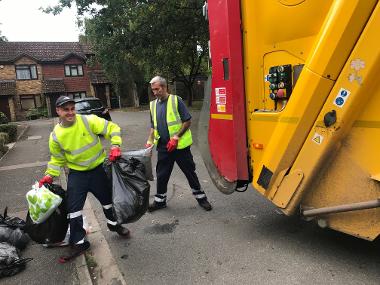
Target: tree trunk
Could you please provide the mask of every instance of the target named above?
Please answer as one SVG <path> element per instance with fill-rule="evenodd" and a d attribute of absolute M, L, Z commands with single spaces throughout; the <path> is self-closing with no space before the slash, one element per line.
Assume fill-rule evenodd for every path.
<path fill-rule="evenodd" d="M 192 84 L 186 84 L 185 82 L 185 85 L 188 91 L 188 96 L 187 100 L 188 102 L 188 106 L 190 107 L 192 106 L 193 98 L 193 91 Z"/>

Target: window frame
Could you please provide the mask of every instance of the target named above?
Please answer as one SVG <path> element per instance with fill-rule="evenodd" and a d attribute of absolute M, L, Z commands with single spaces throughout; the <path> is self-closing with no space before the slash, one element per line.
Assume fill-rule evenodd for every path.
<path fill-rule="evenodd" d="M 16 80 L 22 80 L 20 81 L 31 80 L 38 80 L 38 69 L 36 64 L 18 64 L 20 65 L 15 65 Z M 19 76 L 18 71 L 22 71 L 20 70 L 27 70 L 29 74 L 29 78 L 19 78 Z M 33 75 L 32 68 L 36 69 L 35 70 L 35 77 L 31 76 Z"/>
<path fill-rule="evenodd" d="M 82 77 L 84 76 L 84 72 L 83 65 L 81 64 L 65 64 L 64 67 L 64 71 L 65 77 Z M 73 74 L 73 71 L 76 71 L 76 75 Z M 80 73 L 79 71 L 81 71 L 81 75 Z"/>
<path fill-rule="evenodd" d="M 82 99 L 87 97 L 86 91 L 78 91 L 74 92 L 67 92 L 67 94 L 70 98 L 77 99 Z"/>
<path fill-rule="evenodd" d="M 23 95 L 19 95 L 20 105 L 22 111 L 28 111 L 28 110 L 37 108 L 37 106 L 36 95 L 32 94 L 21 94 Z M 33 99 L 34 103 L 34 107 L 30 108 L 24 108 L 23 104 L 22 104 L 23 102 L 21 101 L 26 100 L 30 100 Z"/>

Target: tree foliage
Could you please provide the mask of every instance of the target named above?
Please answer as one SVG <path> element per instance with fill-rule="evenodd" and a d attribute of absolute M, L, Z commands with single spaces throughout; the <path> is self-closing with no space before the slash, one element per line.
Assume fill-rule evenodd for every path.
<path fill-rule="evenodd" d="M 86 36 L 92 45 L 103 66 L 117 84 L 130 84 L 144 78 L 146 81 L 158 73 L 169 79 L 175 79 L 183 82 L 189 91 L 189 106 L 192 101 L 192 95 L 191 88 L 197 75 L 205 71 L 207 65 L 208 43 L 208 25 L 202 14 L 203 0 L 115 0 L 111 1 L 105 0 L 60 0 L 59 5 L 55 7 L 49 7 L 44 11 L 56 14 L 66 7 L 70 7 L 75 2 L 79 15 L 88 14 L 92 15 L 84 22 Z"/>

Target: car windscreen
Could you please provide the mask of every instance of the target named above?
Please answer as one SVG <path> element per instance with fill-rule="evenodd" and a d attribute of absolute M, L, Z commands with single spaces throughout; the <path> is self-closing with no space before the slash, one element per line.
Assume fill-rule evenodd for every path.
<path fill-rule="evenodd" d="M 102 103 L 99 101 L 95 101 L 95 100 L 93 101 L 85 101 L 77 102 L 75 105 L 75 109 L 78 111 L 82 111 L 86 110 L 97 109 L 102 108 Z"/>

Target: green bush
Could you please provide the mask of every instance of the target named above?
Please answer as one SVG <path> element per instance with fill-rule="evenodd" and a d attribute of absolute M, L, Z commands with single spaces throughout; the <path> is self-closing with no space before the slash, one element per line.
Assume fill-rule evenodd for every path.
<path fill-rule="evenodd" d="M 0 125 L 0 133 L 3 132 L 8 134 L 9 138 L 9 142 L 13 142 L 16 141 L 17 137 L 17 126 L 12 124 L 4 124 Z"/>
<path fill-rule="evenodd" d="M 46 117 L 46 118 L 48 117 L 48 113 L 47 108 L 43 108 L 41 107 L 39 108 L 29 109 L 26 114 L 26 118 L 30 120 L 39 119 L 37 118 Z"/>
<path fill-rule="evenodd" d="M 4 144 L 10 143 L 9 142 L 9 137 L 8 133 L 2 132 L 0 132 L 0 139 L 3 143 Z"/>
<path fill-rule="evenodd" d="M 5 124 L 9 123 L 9 121 L 6 115 L 2 112 L 0 112 L 0 124 Z"/>
<path fill-rule="evenodd" d="M 8 147 L 4 144 L 6 144 L 5 140 L 5 136 L 0 136 L 0 157 L 1 157 L 5 154 L 8 149 Z M 5 135 L 7 135 L 6 133 Z"/>

